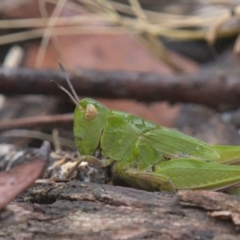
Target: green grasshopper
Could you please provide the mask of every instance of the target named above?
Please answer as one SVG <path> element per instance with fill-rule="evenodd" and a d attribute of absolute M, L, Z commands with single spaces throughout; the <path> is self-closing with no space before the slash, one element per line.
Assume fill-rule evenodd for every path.
<path fill-rule="evenodd" d="M 234 185 L 240 183 L 240 166 L 230 165 L 240 160 L 240 146 L 212 146 L 199 140 L 184 134 L 178 131 L 160 126 L 133 115 L 109 109 L 105 106 L 97 101 L 89 98 L 79 99 L 63 67 L 60 62 L 60 69 L 65 73 L 65 77 L 71 90 L 71 93 L 59 84 L 57 84 L 60 89 L 67 93 L 76 105 L 74 113 L 74 137 L 76 146 L 82 157 L 77 162 L 74 169 L 70 172 L 69 178 L 83 160 L 101 167 L 110 167 L 112 173 L 113 179 L 119 179 L 123 180 L 131 186 L 151 191 L 160 190 L 174 191 L 182 189 L 202 189 L 217 190 L 226 188 Z"/>

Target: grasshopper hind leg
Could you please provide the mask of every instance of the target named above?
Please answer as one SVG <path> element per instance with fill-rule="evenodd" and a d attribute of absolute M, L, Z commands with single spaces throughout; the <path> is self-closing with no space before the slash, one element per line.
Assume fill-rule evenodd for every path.
<path fill-rule="evenodd" d="M 174 187 L 171 181 L 171 179 L 166 177 L 166 176 L 153 173 L 146 170 L 140 171 L 135 168 L 129 168 L 129 169 L 125 171 L 126 176 L 128 176 L 127 178 L 136 180 L 129 182 L 129 184 L 135 187 L 149 191 L 154 191 L 165 190 L 170 191 L 176 193 L 177 191 Z"/>

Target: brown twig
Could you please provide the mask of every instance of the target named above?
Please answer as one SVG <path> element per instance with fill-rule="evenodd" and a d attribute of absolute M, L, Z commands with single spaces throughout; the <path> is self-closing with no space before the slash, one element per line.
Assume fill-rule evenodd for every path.
<path fill-rule="evenodd" d="M 189 75 L 167 76 L 156 73 L 146 73 L 117 71 L 111 72 L 107 72 L 92 70 L 86 70 L 68 74 L 76 91 L 80 96 L 110 98 L 129 98 L 147 102 L 166 100 L 173 103 L 178 102 L 182 102 L 195 103 L 205 105 L 221 111 L 228 109 L 233 109 L 239 107 L 240 99 L 240 83 L 238 74 L 225 72 L 215 71 L 201 72 L 194 75 Z M 8 69 L 0 68 L 0 93 L 9 94 L 26 94 L 65 95 L 53 84 L 49 81 L 52 79 L 62 85 L 66 85 L 64 78 L 64 74 L 59 71 L 49 71 L 25 69 Z"/>
<path fill-rule="evenodd" d="M 3 131 L 5 132 L 1 133 L 1 137 L 10 137 L 25 138 L 36 139 L 51 142 L 55 142 L 54 136 L 38 131 L 22 129 L 12 129 L 14 130 Z M 76 150 L 76 148 L 74 142 L 74 141 L 64 138 L 58 137 L 58 140 L 61 146 L 65 146 L 72 149 Z"/>
<path fill-rule="evenodd" d="M 0 122 L 0 131 L 3 130 L 18 128 L 30 129 L 36 127 L 53 126 L 55 127 L 60 125 L 72 123 L 73 119 L 73 114 L 63 114 L 59 115 L 55 115 L 51 116 L 52 115 L 46 116 L 41 116 L 22 118 L 14 119 Z"/>

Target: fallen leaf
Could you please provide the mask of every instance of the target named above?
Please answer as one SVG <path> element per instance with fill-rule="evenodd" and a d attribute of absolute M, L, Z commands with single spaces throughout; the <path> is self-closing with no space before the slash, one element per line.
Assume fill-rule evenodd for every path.
<path fill-rule="evenodd" d="M 0 209 L 3 208 L 17 196 L 25 190 L 31 185 L 32 185 L 37 178 L 41 175 L 47 163 L 48 157 L 50 150 L 50 144 L 45 141 L 39 150 L 39 152 L 28 162 L 18 166 L 5 172 L 0 172 Z"/>

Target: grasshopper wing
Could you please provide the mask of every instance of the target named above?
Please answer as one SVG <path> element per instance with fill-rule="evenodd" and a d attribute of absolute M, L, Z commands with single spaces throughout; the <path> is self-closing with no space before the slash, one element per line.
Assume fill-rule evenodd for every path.
<path fill-rule="evenodd" d="M 153 147 L 159 154 L 167 158 L 189 158 L 207 161 L 214 162 L 221 157 L 220 156 L 219 153 L 211 146 L 199 140 L 174 130 L 161 127 L 162 128 L 151 129 L 142 134 L 140 138 L 146 143 Z"/>
<path fill-rule="evenodd" d="M 240 146 L 220 146 L 216 145 L 212 147 L 217 151 L 217 152 L 220 156 L 220 158 L 215 160 L 217 161 L 215 162 L 226 164 L 230 164 L 239 163 L 240 161 Z"/>

